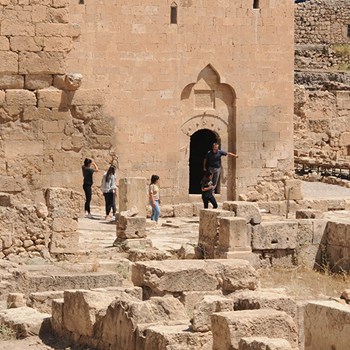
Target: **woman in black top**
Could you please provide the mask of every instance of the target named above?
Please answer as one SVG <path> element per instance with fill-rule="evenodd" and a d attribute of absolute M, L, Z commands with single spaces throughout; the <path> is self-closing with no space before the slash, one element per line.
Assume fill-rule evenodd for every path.
<path fill-rule="evenodd" d="M 209 201 L 212 205 L 215 210 L 218 206 L 216 200 L 214 196 L 214 191 L 215 187 L 212 182 L 213 176 L 214 175 L 210 172 L 206 172 L 204 176 L 201 181 L 201 183 L 202 199 L 204 204 L 204 208 L 208 208 Z"/>
<path fill-rule="evenodd" d="M 86 199 L 85 204 L 85 212 L 87 216 L 87 217 L 91 218 L 92 217 L 90 207 L 90 205 L 92 194 L 93 174 L 94 172 L 98 172 L 99 171 L 98 167 L 95 162 L 90 159 L 86 158 L 85 157 L 84 163 L 82 167 L 83 179 L 84 177 L 83 187 L 85 194 Z"/>

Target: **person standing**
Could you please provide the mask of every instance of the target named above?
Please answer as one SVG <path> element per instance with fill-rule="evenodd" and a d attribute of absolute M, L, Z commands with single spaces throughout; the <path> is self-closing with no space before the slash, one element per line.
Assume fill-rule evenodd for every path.
<path fill-rule="evenodd" d="M 113 217 L 114 216 L 115 218 L 116 212 L 115 200 L 116 186 L 115 168 L 112 164 L 107 171 L 103 176 L 102 178 L 101 187 L 105 200 L 105 210 L 106 214 L 105 219 L 107 220 L 109 217 L 109 215 L 112 208 Z"/>
<path fill-rule="evenodd" d="M 83 187 L 85 195 L 86 200 L 85 201 L 85 212 L 87 217 L 92 218 L 90 206 L 92 196 L 93 174 L 94 172 L 98 172 L 99 171 L 98 167 L 94 161 L 88 158 L 85 158 L 84 163 L 82 166 L 83 179 Z"/>
<path fill-rule="evenodd" d="M 159 176 L 157 175 L 152 175 L 151 178 L 151 183 L 149 187 L 149 196 L 150 204 L 152 208 L 152 211 L 151 220 L 157 222 L 160 215 L 160 208 L 159 206 L 160 202 L 159 183 Z"/>
<path fill-rule="evenodd" d="M 228 155 L 233 157 L 238 158 L 238 155 L 234 153 L 230 152 L 226 152 L 222 150 L 219 149 L 219 147 L 218 143 L 214 143 L 212 146 L 212 150 L 208 151 L 206 157 L 203 162 L 203 170 L 211 172 L 213 175 L 213 180 L 212 178 L 213 186 L 214 186 L 213 191 L 214 191 L 217 185 L 220 176 L 221 170 L 221 158 L 222 156 L 226 156 Z"/>
<path fill-rule="evenodd" d="M 213 189 L 215 188 L 212 181 L 213 175 L 211 172 L 207 171 L 201 181 L 201 183 L 202 199 L 204 204 L 204 208 L 207 209 L 210 201 L 211 205 L 212 204 L 215 210 L 218 206 L 216 200 L 213 193 Z"/>

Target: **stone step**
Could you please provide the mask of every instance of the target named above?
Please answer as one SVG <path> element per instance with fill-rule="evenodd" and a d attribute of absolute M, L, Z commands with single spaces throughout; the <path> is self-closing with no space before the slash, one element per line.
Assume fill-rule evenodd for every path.
<path fill-rule="evenodd" d="M 215 313 L 211 315 L 211 326 L 213 337 L 213 350 L 239 350 L 239 344 L 242 338 L 247 337 L 257 337 L 279 338 L 286 339 L 290 344 L 293 350 L 298 348 L 298 339 L 296 326 L 292 318 L 284 312 L 271 309 L 260 309 L 256 310 L 234 311 Z"/>
<path fill-rule="evenodd" d="M 203 333 L 190 331 L 192 330 L 186 325 L 182 325 L 166 326 L 161 325 L 157 326 L 148 327 L 144 332 L 145 340 L 144 350 L 159 350 L 178 349 L 195 350 L 199 349 L 204 350 L 212 350 L 212 337 L 210 332 Z"/>
<path fill-rule="evenodd" d="M 18 281 L 18 289 L 27 295 L 34 292 L 57 291 L 71 289 L 87 289 L 109 287 L 115 286 L 115 287 L 123 285 L 123 279 L 118 273 L 104 272 L 96 272 L 94 273 L 60 273 L 49 275 L 41 275 L 28 273 Z"/>
<path fill-rule="evenodd" d="M 21 307 L 19 308 L 9 309 L 0 311 L 0 324 L 5 326 L 13 330 L 17 338 L 23 338 L 34 335 L 39 335 L 39 333 L 49 328 L 49 321 L 51 314 L 41 313 L 29 307 Z"/>

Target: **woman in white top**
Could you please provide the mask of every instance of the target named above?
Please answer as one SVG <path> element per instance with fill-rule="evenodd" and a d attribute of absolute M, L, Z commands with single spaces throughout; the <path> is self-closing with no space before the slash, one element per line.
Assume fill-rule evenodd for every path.
<path fill-rule="evenodd" d="M 115 198 L 116 186 L 115 168 L 112 164 L 112 166 L 110 166 L 108 170 L 103 176 L 101 184 L 101 188 L 105 199 L 106 221 L 109 217 L 109 214 L 112 208 L 113 214 L 114 217 L 116 214 Z"/>
<path fill-rule="evenodd" d="M 151 220 L 157 222 L 160 215 L 160 209 L 159 205 L 160 201 L 159 188 L 159 176 L 157 175 L 152 175 L 151 179 L 151 183 L 149 187 L 149 194 L 150 204 L 152 208 L 152 211 Z"/>

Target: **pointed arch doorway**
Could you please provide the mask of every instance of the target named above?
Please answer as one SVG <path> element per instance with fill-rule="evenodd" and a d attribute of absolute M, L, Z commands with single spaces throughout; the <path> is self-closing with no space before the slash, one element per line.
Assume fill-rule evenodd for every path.
<path fill-rule="evenodd" d="M 200 182 L 203 176 L 203 161 L 205 157 L 207 152 L 212 148 L 212 144 L 216 142 L 220 143 L 217 135 L 212 131 L 208 129 L 202 129 L 197 131 L 193 134 L 190 139 L 190 146 L 189 169 L 189 194 L 201 194 L 201 189 Z"/>

